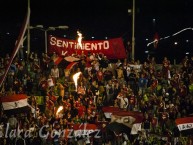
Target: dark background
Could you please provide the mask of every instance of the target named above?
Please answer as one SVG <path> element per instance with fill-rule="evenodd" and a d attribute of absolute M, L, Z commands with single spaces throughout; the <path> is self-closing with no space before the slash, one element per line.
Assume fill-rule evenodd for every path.
<path fill-rule="evenodd" d="M 131 42 L 132 22 L 132 15 L 128 13 L 128 9 L 132 9 L 132 0 L 84 0 L 80 1 L 72 0 L 56 0 L 52 1 L 46 0 L 31 0 L 31 14 L 30 25 L 35 26 L 39 24 L 44 25 L 45 28 L 52 26 L 66 25 L 69 26 L 69 30 L 62 30 L 50 31 L 49 34 L 55 35 L 63 37 L 65 36 L 70 39 L 77 39 L 77 30 L 81 31 L 85 40 L 91 40 L 94 35 L 95 39 L 100 39 L 122 37 L 125 45 L 127 48 L 127 41 Z M 172 61 L 176 58 L 178 63 L 188 51 L 191 57 L 193 50 L 193 30 L 188 30 L 173 37 L 159 41 L 157 49 L 150 45 L 148 48 L 146 44 L 154 40 L 154 34 L 157 32 L 160 38 L 171 35 L 187 27 L 193 27 L 193 2 L 190 0 L 136 0 L 136 8 L 135 35 L 136 39 L 135 54 L 135 59 L 145 60 L 148 54 L 156 57 L 157 61 L 161 61 L 165 55 Z M 0 44 L 1 56 L 12 51 L 23 21 L 27 11 L 27 0 L 0 0 Z M 31 32 L 31 47 L 32 51 L 44 51 L 44 32 L 32 29 Z M 178 45 L 174 45 L 174 42 L 178 42 Z M 25 43 L 24 48 L 26 49 L 27 45 Z M 149 53 L 144 53 L 147 49 Z"/>

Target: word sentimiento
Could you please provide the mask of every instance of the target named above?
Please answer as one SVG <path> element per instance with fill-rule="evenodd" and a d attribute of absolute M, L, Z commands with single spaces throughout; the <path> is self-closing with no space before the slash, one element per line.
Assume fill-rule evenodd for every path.
<path fill-rule="evenodd" d="M 108 40 L 107 40 L 96 42 L 88 41 L 90 42 L 82 42 L 82 46 L 80 47 L 79 43 L 75 42 L 77 41 L 69 40 L 64 40 L 58 39 L 55 37 L 51 37 L 50 40 L 50 45 L 52 46 L 56 46 L 60 48 L 74 49 L 89 50 L 106 50 L 110 48 L 110 45 Z"/>

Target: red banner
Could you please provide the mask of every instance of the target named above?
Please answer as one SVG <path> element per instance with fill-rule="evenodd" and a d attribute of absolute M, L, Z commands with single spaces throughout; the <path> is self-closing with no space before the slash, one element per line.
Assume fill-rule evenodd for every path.
<path fill-rule="evenodd" d="M 49 50 L 49 53 L 53 53 L 54 52 L 58 54 L 60 56 L 67 55 L 71 55 L 77 53 L 77 54 L 81 54 L 84 52 L 85 56 L 86 55 L 89 53 L 103 53 L 109 59 L 121 59 L 126 58 L 126 53 L 125 48 L 123 43 L 122 38 L 117 38 L 106 40 L 98 40 L 86 41 L 82 41 L 82 50 L 79 46 L 77 41 L 75 40 L 71 40 L 57 37 L 53 36 L 49 36 L 49 42 L 48 46 Z"/>
<path fill-rule="evenodd" d="M 178 118 L 175 120 L 176 124 L 177 125 L 179 130 L 181 131 L 191 129 L 193 129 L 193 117 L 187 117 L 183 118 Z"/>

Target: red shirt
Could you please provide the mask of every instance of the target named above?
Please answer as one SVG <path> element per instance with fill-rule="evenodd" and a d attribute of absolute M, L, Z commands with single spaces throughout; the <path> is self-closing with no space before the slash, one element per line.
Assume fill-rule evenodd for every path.
<path fill-rule="evenodd" d="M 103 72 L 99 70 L 97 73 L 97 79 L 100 81 L 104 80 L 103 79 Z"/>
<path fill-rule="evenodd" d="M 85 110 L 85 106 L 80 106 L 78 109 L 78 114 L 79 116 L 83 116 L 84 113 L 86 109 Z"/>
<path fill-rule="evenodd" d="M 152 126 L 155 127 L 156 126 L 158 122 L 158 118 L 157 117 L 153 117 L 151 121 Z"/>

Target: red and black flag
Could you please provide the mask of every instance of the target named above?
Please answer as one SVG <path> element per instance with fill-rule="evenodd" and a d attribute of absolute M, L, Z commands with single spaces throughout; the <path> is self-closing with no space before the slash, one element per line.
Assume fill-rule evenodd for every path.
<path fill-rule="evenodd" d="M 158 33 L 156 32 L 154 35 L 154 41 L 153 45 L 154 43 L 154 48 L 157 48 L 158 47 L 159 37 Z"/>

